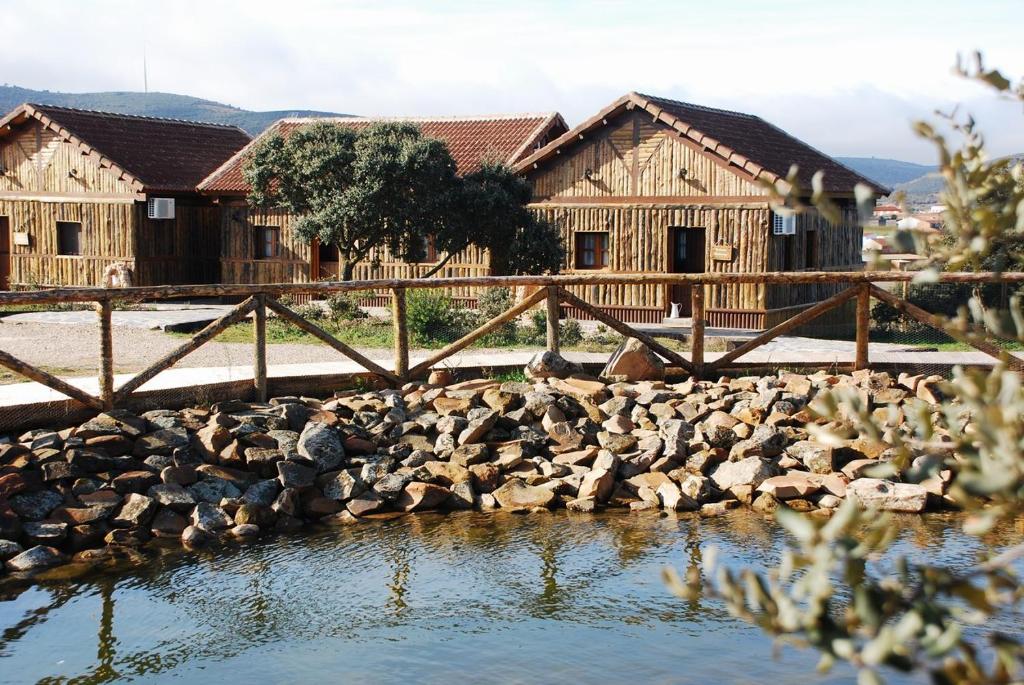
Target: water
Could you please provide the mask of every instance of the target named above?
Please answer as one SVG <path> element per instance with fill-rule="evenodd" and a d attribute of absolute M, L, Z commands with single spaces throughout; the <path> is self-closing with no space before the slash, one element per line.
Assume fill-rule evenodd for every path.
<path fill-rule="evenodd" d="M 146 564 L 66 580 L 0 587 L 0 683 L 63 682 L 88 683 L 123 682 L 318 683 L 322 682 L 443 683 L 633 682 L 638 683 L 844 683 L 853 681 L 851 670 L 838 668 L 826 679 L 814 674 L 815 654 L 786 648 L 776 659 L 769 639 L 729 618 L 717 603 L 687 603 L 668 594 L 659 577 L 663 566 L 697 563 L 705 545 L 715 543 L 730 562 L 764 568 L 776 560 L 783 533 L 773 522 L 745 511 L 707 520 L 617 513 L 596 516 L 483 514 L 468 512 L 446 515 L 417 515 L 195 553 L 167 550 Z M 975 561 L 981 543 L 958 532 L 958 520 L 936 516 L 902 518 L 899 550 L 914 557 L 938 559 L 950 567 L 963 567 Z M 1022 537 L 1011 529 L 1001 533 L 999 544 L 1015 543 Z M 1024 623 L 1015 616 L 1002 628 L 1017 634 Z"/>

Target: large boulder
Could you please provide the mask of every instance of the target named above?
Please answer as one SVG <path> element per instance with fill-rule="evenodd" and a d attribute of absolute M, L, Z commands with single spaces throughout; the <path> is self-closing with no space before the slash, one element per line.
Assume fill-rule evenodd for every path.
<path fill-rule="evenodd" d="M 491 493 L 503 509 L 514 511 L 528 510 L 538 507 L 550 507 L 556 499 L 556 495 L 551 489 L 527 485 L 517 478 L 511 478 L 503 485 Z"/>
<path fill-rule="evenodd" d="M 879 479 L 867 478 L 860 478 L 849 483 L 846 488 L 847 496 L 855 499 L 863 506 L 887 511 L 917 513 L 925 509 L 928 494 L 926 488 L 918 484 L 900 483 Z"/>
<path fill-rule="evenodd" d="M 612 355 L 601 373 L 605 377 L 623 377 L 630 382 L 649 380 L 663 380 L 665 376 L 665 366 L 662 360 L 644 344 L 635 338 L 627 338 Z"/>
<path fill-rule="evenodd" d="M 54 548 L 40 545 L 31 548 L 6 561 L 6 568 L 13 572 L 29 572 L 44 569 L 64 563 L 66 557 Z"/>
<path fill-rule="evenodd" d="M 754 489 L 761 485 L 764 481 L 778 473 L 778 469 L 774 464 L 762 460 L 758 457 L 748 457 L 737 461 L 720 463 L 711 474 L 711 478 L 717 488 L 724 491 L 729 490 L 737 486 L 747 486 Z"/>
<path fill-rule="evenodd" d="M 530 359 L 524 370 L 524 374 L 530 379 L 539 380 L 553 377 L 558 378 L 565 378 L 576 373 L 582 373 L 582 367 L 565 359 L 555 352 L 545 351 L 538 353 Z"/>
<path fill-rule="evenodd" d="M 345 459 L 345 452 L 339 433 L 327 424 L 309 422 L 300 435 L 296 447 L 299 456 L 312 462 L 315 466 L 318 473 L 323 473 L 337 469 Z"/>

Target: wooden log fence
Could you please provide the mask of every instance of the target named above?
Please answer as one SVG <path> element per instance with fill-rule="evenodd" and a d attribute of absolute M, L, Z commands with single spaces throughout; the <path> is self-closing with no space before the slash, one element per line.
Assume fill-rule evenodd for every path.
<path fill-rule="evenodd" d="M 856 301 L 854 369 L 870 368 L 869 341 L 872 299 L 883 302 L 908 317 L 932 327 L 999 360 L 1015 371 L 1024 372 L 1024 362 L 987 338 L 981 330 L 960 331 L 947 329 L 943 319 L 879 287 L 878 283 L 909 283 L 914 274 L 905 272 L 800 272 L 756 274 L 716 273 L 692 274 L 597 274 L 557 276 L 487 277 L 339 282 L 301 284 L 166 286 L 151 288 L 66 288 L 25 292 L 0 292 L 0 306 L 15 304 L 47 304 L 61 302 L 93 302 L 97 316 L 100 346 L 99 397 L 0 350 L 0 365 L 46 386 L 97 412 L 128 404 L 132 395 L 153 378 L 230 327 L 251 317 L 253 321 L 253 394 L 258 401 L 267 400 L 267 310 L 318 339 L 394 387 L 425 376 L 430 369 L 533 308 L 543 306 L 547 316 L 546 349 L 559 352 L 559 312 L 562 304 L 582 311 L 624 336 L 636 338 L 675 367 L 699 378 L 735 367 L 745 354 L 851 300 Z M 112 326 L 112 302 L 201 296 L 243 297 L 242 303 L 115 389 Z M 706 319 L 705 286 L 725 283 L 801 284 L 806 283 L 847 284 L 848 288 L 803 310 L 715 359 L 705 359 Z M 406 295 L 409 288 L 530 286 L 536 289 L 515 305 L 410 368 Z M 332 293 L 380 288 L 390 288 L 394 340 L 393 371 L 385 368 L 282 304 L 277 297 L 307 293 L 325 296 Z M 566 290 L 571 285 L 603 285 L 624 283 L 691 284 L 691 346 L 689 359 L 642 332 Z M 939 282 L 1024 284 L 1024 273 L 940 273 Z"/>

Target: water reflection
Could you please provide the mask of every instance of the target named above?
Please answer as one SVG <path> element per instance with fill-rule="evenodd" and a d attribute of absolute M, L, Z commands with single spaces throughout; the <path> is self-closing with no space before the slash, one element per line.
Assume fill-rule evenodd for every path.
<path fill-rule="evenodd" d="M 465 512 L 446 516 L 425 514 L 196 553 L 153 549 L 146 564 L 31 585 L 8 582 L 0 587 L 0 682 L 96 683 L 174 675 L 186 678 L 315 681 L 342 673 L 349 679 L 396 682 L 414 677 L 433 682 L 476 672 L 481 680 L 548 681 L 571 662 L 565 677 L 674 682 L 760 682 L 775 676 L 794 682 L 823 682 L 813 675 L 813 654 L 803 652 L 772 662 L 769 642 L 753 630 L 735 624 L 716 603 L 682 602 L 668 595 L 658 576 L 665 565 L 699 568 L 706 545 L 715 543 L 732 563 L 763 567 L 777 558 L 782 534 L 772 521 L 743 511 L 716 519 L 620 514 L 584 517 L 562 513 L 518 515 Z M 939 551 L 952 568 L 972 563 L 982 546 L 957 532 L 953 518 L 937 517 L 901 519 L 900 551 L 922 559 Z M 1022 537 L 1011 525 L 993 535 L 994 544 L 1010 545 Z"/>

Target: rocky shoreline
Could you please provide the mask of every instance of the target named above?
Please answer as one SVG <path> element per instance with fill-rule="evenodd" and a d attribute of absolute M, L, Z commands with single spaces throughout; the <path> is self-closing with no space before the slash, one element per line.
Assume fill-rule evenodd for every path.
<path fill-rule="evenodd" d="M 472 380 L 453 384 L 443 371 L 397 390 L 344 391 L 327 400 L 282 396 L 262 405 L 231 400 L 205 408 L 144 412 L 110 411 L 66 431 L 34 430 L 0 444 L 0 560 L 7 573 L 21 576 L 72 561 L 100 564 L 162 537 L 196 548 L 224 536 L 245 540 L 315 524 L 345 525 L 390 512 L 475 509 L 595 511 L 604 507 L 713 516 L 743 505 L 768 513 L 780 505 L 828 516 L 847 496 L 881 509 L 911 513 L 945 507 L 946 471 L 918 484 L 864 477 L 865 471 L 890 457 L 885 444 L 857 436 L 837 446 L 814 442 L 806 425 L 817 422 L 807 405 L 817 394 L 838 387 L 851 387 L 891 430 L 901 430 L 903 413 L 937 402 L 941 378 L 861 372 L 849 375 L 792 373 L 666 384 L 655 357 L 634 347 L 617 353 L 601 378 L 589 377 L 552 352 L 538 355 L 525 370 L 530 381 Z"/>

